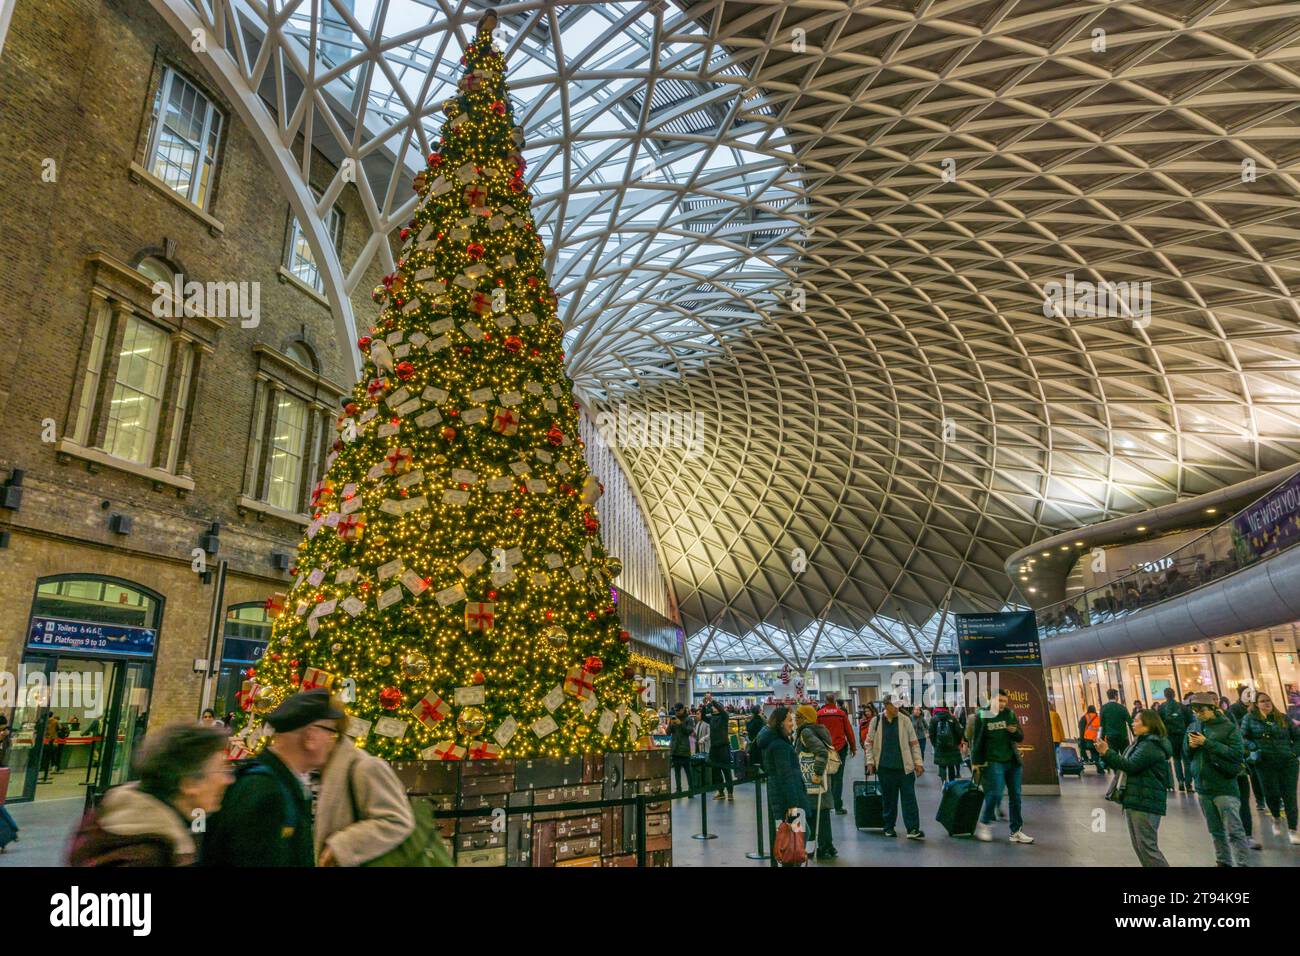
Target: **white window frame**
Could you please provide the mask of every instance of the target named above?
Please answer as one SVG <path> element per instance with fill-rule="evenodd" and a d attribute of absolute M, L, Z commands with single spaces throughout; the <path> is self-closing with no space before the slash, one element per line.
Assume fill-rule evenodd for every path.
<path fill-rule="evenodd" d="M 263 445 L 266 453 L 265 503 L 280 510 L 297 513 L 303 511 L 305 477 L 308 471 L 312 427 L 311 404 L 286 389 L 272 391 L 268 419 L 268 428 Z M 296 449 L 285 449 L 278 444 L 276 433 L 280 425 L 280 404 L 282 400 L 295 403 L 301 410 L 302 418 L 300 439 Z M 275 468 L 277 460 L 281 455 L 296 460 L 296 472 L 290 489 L 291 501 L 287 506 L 284 502 L 276 500 L 277 489 L 285 487 L 285 483 L 276 481 Z"/>
<path fill-rule="evenodd" d="M 297 217 L 291 214 L 291 224 L 285 260 L 285 268 L 295 278 L 312 288 L 320 294 L 324 294 L 324 283 L 319 264 L 315 262 L 313 254 Z M 341 247 L 343 217 L 336 205 L 331 207 L 326 217 L 326 228 L 337 253 Z M 301 254 L 298 250 L 301 241 Z"/>
<path fill-rule="evenodd" d="M 151 123 L 144 165 L 149 173 L 167 185 L 193 205 L 206 210 L 213 191 L 225 118 L 223 113 L 201 88 L 170 66 L 165 65 L 151 112 Z M 162 158 L 159 153 L 168 103 L 177 84 L 181 84 L 193 90 L 204 108 L 201 137 L 197 145 L 183 137 L 178 137 L 196 151 L 196 160 L 189 183 L 183 188 L 172 185 L 158 168 Z"/>
<path fill-rule="evenodd" d="M 101 450 L 115 458 L 145 467 L 151 467 L 157 445 L 158 429 L 162 411 L 166 404 L 171 369 L 170 358 L 172 343 L 168 330 L 147 321 L 134 314 L 128 314 L 123 317 L 127 327 L 124 331 L 123 339 L 133 324 L 146 328 L 162 337 L 160 347 L 162 351 L 159 391 L 156 396 L 150 396 L 152 401 L 145 430 L 145 442 L 142 452 L 142 458 L 133 458 L 119 454 L 110 447 L 114 444 L 110 436 L 113 432 L 112 405 L 121 380 L 121 356 L 119 360 L 118 371 L 111 383 L 105 383 L 103 413 L 109 420 Z"/>

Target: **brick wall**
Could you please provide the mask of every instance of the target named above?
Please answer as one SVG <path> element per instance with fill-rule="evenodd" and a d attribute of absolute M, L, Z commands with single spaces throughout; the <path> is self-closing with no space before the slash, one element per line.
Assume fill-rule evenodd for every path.
<path fill-rule="evenodd" d="M 300 332 L 314 345 L 323 376 L 345 387 L 353 382 L 347 352 L 326 305 L 277 274 L 284 258 L 289 205 L 252 139 L 181 39 L 141 0 L 44 0 L 17 4 L 0 64 L 0 324 L 5 336 L 0 365 L 0 474 L 23 468 L 26 491 L 20 511 L 0 511 L 0 529 L 12 532 L 9 547 L 0 551 L 0 658 L 16 668 L 37 577 L 79 571 L 113 575 L 150 587 L 166 597 L 151 723 L 194 715 L 202 677 L 192 672 L 193 659 L 204 656 L 213 589 L 190 570 L 190 553 L 211 521 L 222 522 L 220 557 L 231 562 L 226 605 L 262 598 L 288 577 L 271 570 L 271 550 L 294 551 L 302 528 L 273 516 L 241 515 L 235 503 L 242 487 L 254 397 L 255 345 L 279 349 Z M 42 420 L 53 419 L 62 437 L 78 383 L 78 363 L 89 310 L 92 271 L 87 258 L 98 252 L 127 263 L 169 238 L 188 279 L 260 282 L 261 322 L 248 330 L 235 321 L 219 332 L 194 401 L 188 457 L 195 488 L 188 495 L 134 474 L 57 458 L 53 445 L 41 441 Z M 217 180 L 207 211 L 225 226 L 216 236 L 207 221 L 128 173 L 132 162 L 142 164 L 152 96 L 163 62 L 178 67 L 201 87 L 226 113 Z M 368 225 L 354 186 L 347 186 L 339 202 L 344 214 L 343 262 L 353 262 L 367 238 Z M 108 532 L 108 515 L 114 511 L 132 515 L 136 524 L 129 538 Z M 361 323 L 376 311 L 364 294 L 353 303 Z M 316 185 L 324 185 L 332 171 L 318 155 Z M 375 264 L 360 287 L 364 292 L 378 282 L 381 269 Z M 55 161 L 56 182 L 41 181 L 45 160 Z"/>

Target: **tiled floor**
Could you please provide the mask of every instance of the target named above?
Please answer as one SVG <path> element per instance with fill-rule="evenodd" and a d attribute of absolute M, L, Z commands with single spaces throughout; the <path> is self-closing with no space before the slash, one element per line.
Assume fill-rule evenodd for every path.
<path fill-rule="evenodd" d="M 0 868 L 26 866 L 56 866 L 60 864 L 64 847 L 83 810 L 85 798 L 84 791 L 72 798 L 43 800 L 25 804 L 12 804 L 7 807 L 20 829 L 19 842 L 11 843 L 0 856 Z"/>
<path fill-rule="evenodd" d="M 1089 770 L 1084 777 L 1063 780 L 1061 796 L 1028 796 L 1024 798 L 1025 831 L 1036 839 L 1035 845 L 1010 845 L 1006 821 L 996 824 L 994 843 L 984 844 L 967 838 L 951 839 L 935 820 L 940 790 L 937 775 L 928 768 L 917 786 L 924 841 L 919 843 L 903 838 L 900 817 L 898 838 L 888 839 L 876 831 L 857 831 L 852 822 L 849 778 L 845 783 L 845 804 L 850 814 L 831 817 L 838 859 L 817 866 L 940 866 L 989 865 L 1044 866 L 1137 866 L 1120 809 L 1103 799 L 1108 778 Z M 745 852 L 754 850 L 756 829 L 752 784 L 737 788 L 734 803 L 715 802 L 708 796 L 708 827 L 720 838 L 701 842 L 690 837 L 700 830 L 700 798 L 674 802 L 674 866 L 768 866 L 745 858 Z M 1160 826 L 1160 846 L 1172 866 L 1213 866 L 1212 846 L 1197 800 L 1192 794 L 1170 794 L 1169 812 Z M 1252 854 L 1252 865 L 1300 867 L 1300 847 L 1288 846 L 1285 836 L 1273 836 L 1271 824 L 1256 810 L 1255 831 L 1264 848 Z M 849 773 L 862 779 L 861 760 L 850 760 Z"/>

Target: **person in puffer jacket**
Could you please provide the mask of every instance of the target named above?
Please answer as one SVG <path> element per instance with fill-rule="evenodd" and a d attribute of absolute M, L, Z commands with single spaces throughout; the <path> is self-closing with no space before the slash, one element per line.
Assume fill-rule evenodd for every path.
<path fill-rule="evenodd" d="M 1136 739 L 1122 754 L 1111 748 L 1104 738 L 1097 740 L 1097 750 L 1106 768 L 1126 775 L 1123 795 L 1119 801 L 1123 808 L 1132 845 L 1142 867 L 1169 867 L 1168 862 L 1158 847 L 1158 829 L 1161 817 L 1166 814 L 1169 779 L 1169 763 L 1173 749 L 1167 738 L 1167 731 L 1158 713 L 1153 710 L 1141 710 L 1131 726 Z"/>
<path fill-rule="evenodd" d="M 166 728 L 146 741 L 137 763 L 138 781 L 109 789 L 97 808 L 87 813 L 69 842 L 66 854 L 67 865 L 75 867 L 172 867 L 193 865 L 199 853 L 194 823 L 220 808 L 222 796 L 234 777 L 225 753 L 228 737 L 224 728 L 181 723 Z"/>
<path fill-rule="evenodd" d="M 807 703 L 797 708 L 796 715 L 798 750 L 800 754 L 812 753 L 814 759 L 813 778 L 815 784 L 826 787 L 830 782 L 826 774 L 826 768 L 834 748 L 829 730 L 819 723 L 816 709 Z M 830 794 L 823 793 L 820 800 L 812 799 L 812 803 L 820 803 L 820 809 L 810 829 L 809 838 L 817 842 L 816 859 L 821 860 L 831 859 L 837 856 L 830 825 L 832 799 Z"/>
<path fill-rule="evenodd" d="M 1186 734 L 1186 746 L 1190 749 L 1195 786 L 1214 846 L 1217 866 L 1249 866 L 1251 842 L 1244 825 L 1242 801 L 1238 780 L 1245 773 L 1244 746 L 1238 726 L 1219 708 L 1217 696 L 1209 691 L 1191 695 L 1190 705 L 1194 718 Z"/>
<path fill-rule="evenodd" d="M 1242 721 L 1241 730 L 1247 751 L 1247 760 L 1253 765 L 1261 784 L 1275 835 L 1282 835 L 1282 810 L 1284 806 L 1289 843 L 1294 846 L 1300 845 L 1300 835 L 1297 831 L 1297 781 L 1300 764 L 1296 756 L 1300 751 L 1300 730 L 1286 714 L 1277 709 L 1268 694 L 1259 691 L 1250 710 Z"/>
<path fill-rule="evenodd" d="M 766 778 L 768 793 L 768 807 L 772 833 L 778 823 L 792 813 L 802 812 L 806 820 L 811 818 L 811 808 L 804 784 L 797 755 L 792 742 L 795 724 L 794 713 L 784 706 L 777 706 L 769 718 L 767 726 L 758 734 L 754 748 L 759 756 Z"/>

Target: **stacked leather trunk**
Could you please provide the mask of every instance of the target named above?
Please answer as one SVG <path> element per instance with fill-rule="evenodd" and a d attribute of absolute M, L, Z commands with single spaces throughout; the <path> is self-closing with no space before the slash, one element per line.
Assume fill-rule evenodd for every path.
<path fill-rule="evenodd" d="M 669 799 L 669 761 L 666 749 L 539 759 L 458 761 L 404 761 L 393 765 L 411 797 L 430 800 L 436 810 L 481 810 L 465 817 L 440 819 L 439 827 L 459 866 L 495 867 L 608 866 L 636 867 L 637 863 L 636 805 L 557 810 L 553 806 L 622 799 L 643 795 L 663 797 L 646 804 L 646 866 L 669 867 L 672 859 L 671 806 Z M 505 812 L 507 808 L 526 808 L 526 812 Z"/>

